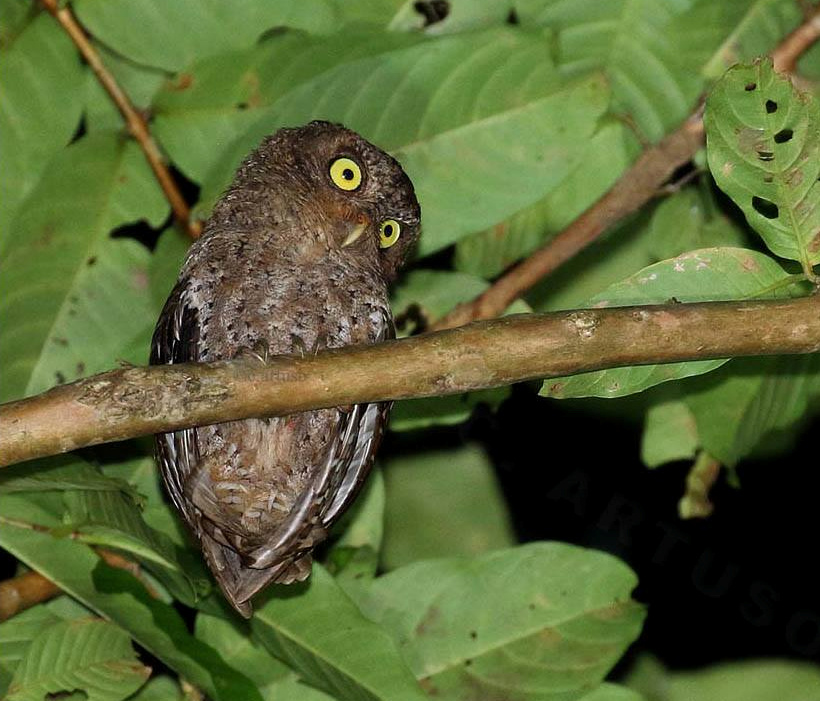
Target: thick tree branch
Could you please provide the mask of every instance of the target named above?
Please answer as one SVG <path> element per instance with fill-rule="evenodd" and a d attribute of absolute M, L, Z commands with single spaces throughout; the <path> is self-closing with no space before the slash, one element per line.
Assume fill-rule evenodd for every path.
<path fill-rule="evenodd" d="M 543 278 L 596 240 L 615 224 L 639 209 L 655 196 L 674 171 L 689 162 L 703 144 L 704 132 L 702 118 L 703 104 L 702 100 L 690 117 L 677 129 L 656 145 L 647 148 L 631 167 L 624 172 L 614 186 L 561 232 L 532 254 L 502 275 L 484 292 L 470 301 L 460 304 L 433 326 L 434 330 L 456 327 L 474 320 L 498 317 L 517 299 L 522 296 Z M 777 71 L 792 72 L 798 59 L 820 36 L 820 7 L 815 7 L 803 23 L 783 40 L 771 53 Z"/>
<path fill-rule="evenodd" d="M 197 238 L 201 232 L 201 223 L 191 219 L 189 207 L 166 165 L 160 150 L 151 134 L 145 119 L 136 109 L 110 72 L 106 68 L 97 52 L 83 29 L 67 6 L 61 6 L 60 0 L 41 0 L 43 5 L 55 18 L 72 40 L 124 118 L 129 132 L 136 139 L 166 198 L 171 206 L 175 219 L 192 238 Z"/>
<path fill-rule="evenodd" d="M 59 387 L 34 397 L 0 405 L 0 466 L 92 445 L 187 427 L 256 416 L 286 415 L 303 410 L 385 400 L 454 394 L 528 380 L 621 366 L 738 356 L 815 352 L 820 350 L 820 295 L 797 299 L 747 302 L 721 302 L 587 310 L 512 316 L 386 343 L 333 350 L 306 357 L 273 357 L 266 363 L 246 358 L 223 362 L 119 369 Z"/>

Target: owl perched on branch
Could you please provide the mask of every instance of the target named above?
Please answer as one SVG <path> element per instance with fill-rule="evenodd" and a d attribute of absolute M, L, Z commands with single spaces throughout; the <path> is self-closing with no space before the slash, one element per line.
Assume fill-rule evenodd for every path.
<path fill-rule="evenodd" d="M 315 352 L 319 349 L 378 342 L 395 336 L 387 289 L 419 235 L 420 211 L 410 180 L 395 160 L 350 130 L 318 120 L 303 127 L 278 130 L 247 157 L 191 249 L 159 319 L 152 342 L 151 363 L 160 364 L 227 359 L 246 354 L 258 356 Z M 156 450 L 164 481 L 173 502 L 200 541 L 204 557 L 227 599 L 244 617 L 252 614 L 250 598 L 271 582 L 288 583 L 305 579 L 310 573 L 312 548 L 326 537 L 329 529 L 354 499 L 371 466 L 388 416 L 389 404 L 372 404 L 311 411 L 278 418 L 248 419 L 157 435 Z"/>

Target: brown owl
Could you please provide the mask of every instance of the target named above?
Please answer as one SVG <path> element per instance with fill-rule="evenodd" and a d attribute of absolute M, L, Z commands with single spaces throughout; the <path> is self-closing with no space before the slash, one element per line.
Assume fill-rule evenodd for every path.
<path fill-rule="evenodd" d="M 420 211 L 411 182 L 395 159 L 341 125 L 315 121 L 303 127 L 280 130 L 266 139 L 241 165 L 230 188 L 216 205 L 200 239 L 193 244 L 155 329 L 150 362 L 159 364 L 228 359 L 244 354 L 266 355 L 312 353 L 319 349 L 378 342 L 395 336 L 387 289 L 419 234 Z M 305 579 L 311 570 L 311 552 L 353 500 L 370 469 L 389 411 L 389 404 L 369 404 L 299 413 L 285 417 L 242 420 L 156 436 L 157 459 L 172 501 L 200 541 L 205 559 L 228 600 L 243 616 L 251 616 L 251 597 L 270 582 L 288 583 Z"/>

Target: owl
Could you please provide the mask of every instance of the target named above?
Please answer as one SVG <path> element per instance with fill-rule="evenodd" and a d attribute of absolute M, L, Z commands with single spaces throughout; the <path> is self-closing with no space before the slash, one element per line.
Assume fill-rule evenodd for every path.
<path fill-rule="evenodd" d="M 411 182 L 397 161 L 349 129 L 318 120 L 301 127 L 278 130 L 245 159 L 188 254 L 152 335 L 151 364 L 211 361 L 247 356 L 264 360 L 270 355 L 314 353 L 321 349 L 378 342 L 395 337 L 387 289 L 420 234 L 420 210 Z M 250 598 L 270 583 L 302 581 L 311 573 L 311 552 L 354 499 L 370 469 L 387 420 L 389 404 L 374 403 L 229 422 L 157 435 L 156 457 L 170 498 L 200 543 L 204 558 L 229 603 L 246 618 L 252 614 Z"/>

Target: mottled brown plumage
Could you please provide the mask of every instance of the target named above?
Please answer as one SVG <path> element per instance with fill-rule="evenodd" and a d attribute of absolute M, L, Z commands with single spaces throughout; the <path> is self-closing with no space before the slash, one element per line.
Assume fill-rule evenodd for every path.
<path fill-rule="evenodd" d="M 394 336 L 387 288 L 418 236 L 420 212 L 411 183 L 396 161 L 348 129 L 324 122 L 313 122 L 301 128 L 281 130 L 264 140 L 239 168 L 232 185 L 217 204 L 201 238 L 193 244 L 155 330 L 151 358 L 154 364 L 225 359 L 244 354 L 259 356 L 314 352 L 318 349 L 376 342 Z M 300 413 L 280 418 L 244 420 L 165 434 L 156 438 L 158 460 L 170 497 L 202 544 L 203 555 L 228 600 L 245 616 L 251 615 L 250 598 L 270 582 L 294 582 L 309 576 L 312 550 L 353 499 L 370 468 L 390 406 L 373 404 Z"/>

